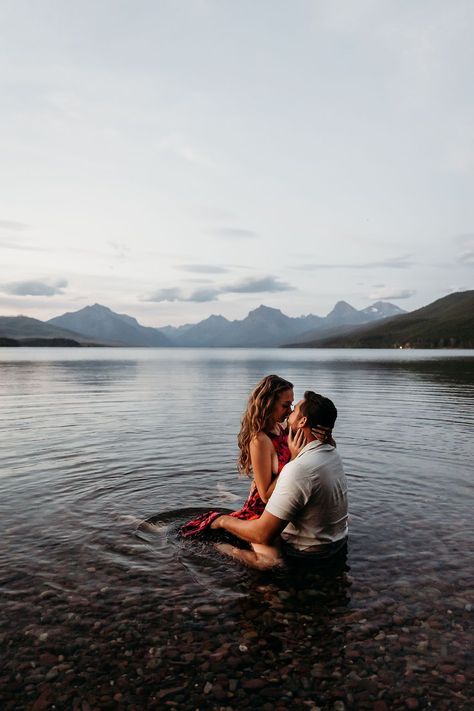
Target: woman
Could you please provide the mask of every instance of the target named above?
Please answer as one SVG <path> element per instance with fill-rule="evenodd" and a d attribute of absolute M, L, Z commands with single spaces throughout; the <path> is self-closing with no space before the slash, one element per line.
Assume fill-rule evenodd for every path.
<path fill-rule="evenodd" d="M 273 490 L 279 473 L 285 464 L 298 453 L 304 442 L 292 439 L 290 452 L 286 420 L 291 411 L 294 397 L 293 384 L 276 375 L 268 375 L 260 381 L 250 395 L 245 413 L 242 418 L 238 442 L 240 453 L 238 464 L 239 471 L 252 478 L 249 496 L 243 507 L 229 515 L 242 519 L 254 519 L 260 517 Z M 208 512 L 182 526 L 180 532 L 182 536 L 188 538 L 200 534 L 208 529 L 213 521 L 221 514 L 217 512 Z"/>

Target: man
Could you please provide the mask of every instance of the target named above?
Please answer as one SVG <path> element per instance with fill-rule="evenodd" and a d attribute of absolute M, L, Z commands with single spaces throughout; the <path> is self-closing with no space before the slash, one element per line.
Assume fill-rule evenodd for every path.
<path fill-rule="evenodd" d="M 295 458 L 284 467 L 279 476 L 274 490 L 261 517 L 254 520 L 242 520 L 225 515 L 218 518 L 212 525 L 212 529 L 223 529 L 252 544 L 252 551 L 243 551 L 227 544 L 217 546 L 220 550 L 256 567 L 263 568 L 282 563 L 279 543 L 287 556 L 326 558 L 344 547 L 348 532 L 347 485 L 342 463 L 335 446 L 316 438 L 312 430 L 323 428 L 331 432 L 337 417 L 337 410 L 331 400 L 311 391 L 305 391 L 303 399 L 298 402 L 288 419 L 290 450 L 294 442 L 304 438 L 304 444 Z"/>

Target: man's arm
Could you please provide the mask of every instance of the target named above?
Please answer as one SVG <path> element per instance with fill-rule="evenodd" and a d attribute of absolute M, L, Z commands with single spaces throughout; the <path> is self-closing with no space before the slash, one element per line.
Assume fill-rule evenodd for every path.
<path fill-rule="evenodd" d="M 277 538 L 287 525 L 287 521 L 281 519 L 273 515 L 265 510 L 260 518 L 252 520 L 242 520 L 226 515 L 221 516 L 214 521 L 211 525 L 211 529 L 224 529 L 242 539 L 251 543 L 270 544 Z"/>

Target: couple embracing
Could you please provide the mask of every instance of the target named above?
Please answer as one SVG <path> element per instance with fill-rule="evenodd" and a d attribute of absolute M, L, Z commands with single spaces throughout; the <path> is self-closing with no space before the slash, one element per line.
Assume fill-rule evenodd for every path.
<path fill-rule="evenodd" d="M 306 391 L 303 398 L 293 407 L 294 393 L 292 384 L 276 375 L 268 375 L 259 382 L 250 395 L 238 439 L 240 454 L 238 462 L 239 470 L 252 479 L 249 496 L 242 509 L 226 516 L 214 511 L 202 515 L 181 527 L 181 535 L 186 538 L 202 535 L 209 531 L 224 530 L 251 545 L 247 550 L 228 543 L 216 544 L 220 551 L 256 568 L 268 568 L 283 564 L 285 559 L 326 560 L 345 547 L 348 532 L 347 485 L 342 463 L 331 434 L 338 414 L 332 400 L 311 391 Z"/>

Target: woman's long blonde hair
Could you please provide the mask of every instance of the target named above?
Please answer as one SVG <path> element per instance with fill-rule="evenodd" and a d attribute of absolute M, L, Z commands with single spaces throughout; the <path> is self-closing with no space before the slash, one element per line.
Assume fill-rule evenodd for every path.
<path fill-rule="evenodd" d="M 251 476 L 250 442 L 259 432 L 269 430 L 273 411 L 281 393 L 287 390 L 293 389 L 293 384 L 274 374 L 265 377 L 259 382 L 250 395 L 245 412 L 242 417 L 240 431 L 238 437 L 238 444 L 240 451 L 238 462 L 238 468 L 240 473 Z"/>

